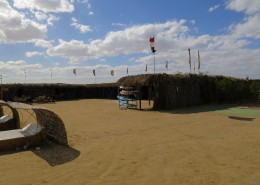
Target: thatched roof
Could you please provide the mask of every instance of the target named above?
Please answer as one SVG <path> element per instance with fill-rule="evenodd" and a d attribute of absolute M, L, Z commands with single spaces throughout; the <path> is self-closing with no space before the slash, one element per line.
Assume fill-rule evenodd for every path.
<path fill-rule="evenodd" d="M 162 86 L 164 83 L 168 83 L 169 81 L 185 79 L 190 78 L 195 76 L 199 76 L 200 75 L 188 74 L 167 74 L 163 73 L 165 74 L 146 74 L 130 76 L 123 77 L 119 79 L 117 83 L 120 85 L 125 86 L 149 86 L 161 84 Z"/>
<path fill-rule="evenodd" d="M 175 74 L 168 74 L 162 73 L 164 74 L 143 74 L 139 75 L 127 76 L 123 77 L 118 80 L 117 84 L 121 86 L 143 86 L 162 85 L 175 81 L 176 82 L 180 82 L 186 80 L 188 80 L 192 82 L 194 80 L 200 80 L 200 79 L 204 80 L 205 78 L 212 79 L 227 79 L 235 81 L 239 81 L 244 79 L 232 78 L 234 77 L 218 76 L 210 76 L 203 74 L 192 74 L 188 73 L 184 74 L 179 73 Z"/>
<path fill-rule="evenodd" d="M 2 86 L 10 88 L 21 87 L 31 88 L 38 87 L 50 88 L 50 87 L 67 88 L 77 88 L 82 87 L 86 88 L 97 87 L 113 87 L 117 86 L 117 83 L 110 83 L 92 84 L 74 84 L 56 83 L 39 83 L 41 84 L 33 83 L 31 84 L 29 83 L 25 84 L 3 84 Z"/>

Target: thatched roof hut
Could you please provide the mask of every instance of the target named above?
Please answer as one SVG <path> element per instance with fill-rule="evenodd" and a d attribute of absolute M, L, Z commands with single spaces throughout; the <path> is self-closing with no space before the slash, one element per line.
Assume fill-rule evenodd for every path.
<path fill-rule="evenodd" d="M 124 77 L 118 80 L 118 84 L 124 86 L 147 87 L 152 89 L 152 98 L 154 101 L 153 109 L 156 110 L 171 109 L 175 108 L 186 107 L 204 104 L 213 103 L 235 103 L 243 101 L 249 101 L 252 96 L 252 92 L 250 90 L 250 82 L 246 80 L 220 76 L 211 76 L 199 74 L 173 74 L 175 75 L 167 74 L 147 74 L 143 75 L 130 76 Z"/>

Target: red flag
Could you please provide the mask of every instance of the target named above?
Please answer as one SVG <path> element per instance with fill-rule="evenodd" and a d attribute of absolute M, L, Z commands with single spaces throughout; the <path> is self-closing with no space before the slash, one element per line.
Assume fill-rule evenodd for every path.
<path fill-rule="evenodd" d="M 155 38 L 154 37 L 150 37 L 150 44 L 151 50 L 154 54 L 156 51 L 154 46 Z"/>

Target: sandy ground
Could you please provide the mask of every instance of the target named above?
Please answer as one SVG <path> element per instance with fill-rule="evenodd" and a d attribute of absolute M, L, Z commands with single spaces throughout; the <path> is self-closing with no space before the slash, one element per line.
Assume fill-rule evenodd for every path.
<path fill-rule="evenodd" d="M 51 144 L 46 144 L 37 149 L 34 147 L 28 150 L 19 150 L 0 153 L 0 168 L 1 176 L 0 185 L 37 185 L 41 184 L 62 185 L 144 185 L 253 185 L 258 185 L 260 181 L 260 116 L 232 115 L 222 113 L 210 112 L 217 107 L 202 107 L 162 112 L 130 110 L 120 110 L 115 100 L 79 100 L 77 101 L 58 102 L 54 104 L 42 104 L 42 106 L 50 109 L 60 116 L 66 126 L 70 148 Z"/>

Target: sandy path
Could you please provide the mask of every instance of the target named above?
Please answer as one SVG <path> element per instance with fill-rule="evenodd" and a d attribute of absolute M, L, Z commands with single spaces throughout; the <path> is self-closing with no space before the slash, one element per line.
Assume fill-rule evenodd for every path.
<path fill-rule="evenodd" d="M 120 110 L 114 100 L 80 100 L 78 101 L 58 102 L 54 104 L 46 104 L 42 105 L 56 112 L 63 120 L 67 130 L 69 143 L 72 150 L 78 152 L 79 156 L 72 160 L 58 165 L 50 165 L 49 161 L 38 155 L 44 147 L 35 153 L 35 149 L 21 152 L 15 152 L 0 154 L 0 169 L 1 173 L 0 184 L 24 185 L 35 184 L 102 185 L 144 185 L 173 184 L 184 185 L 188 184 L 197 185 L 231 184 L 238 185 L 257 185 L 260 181 L 260 117 L 253 117 L 252 121 L 231 119 L 229 115 L 212 112 L 201 112 L 194 108 L 193 109 L 164 112 L 125 110 Z M 71 154 L 61 153 L 57 150 L 56 154 L 62 158 Z"/>

